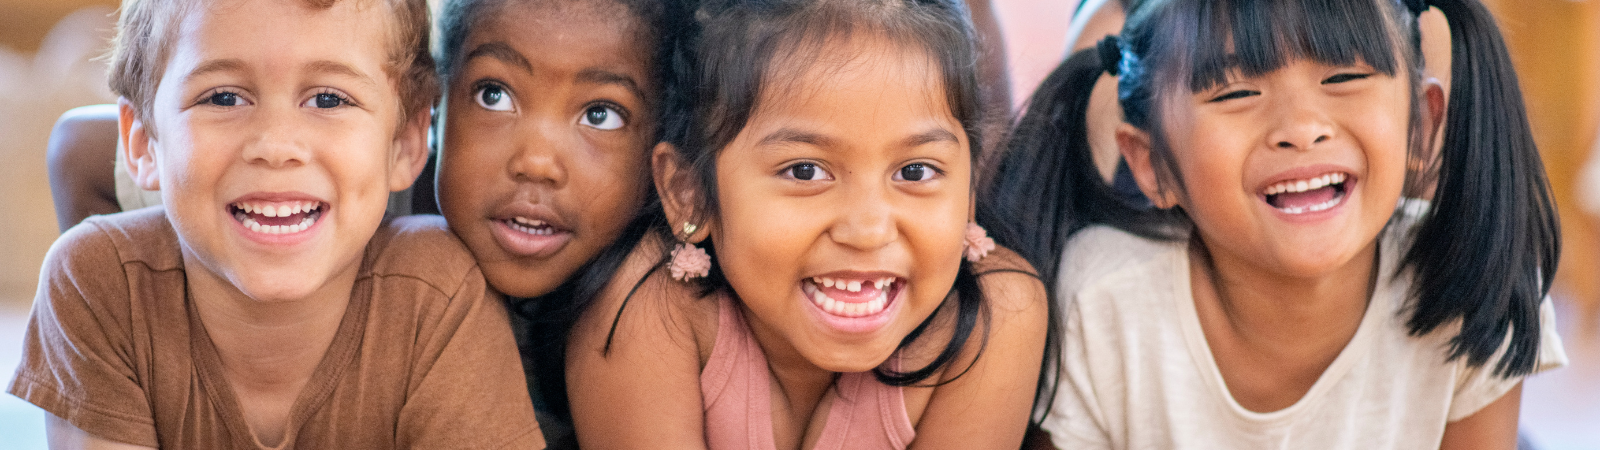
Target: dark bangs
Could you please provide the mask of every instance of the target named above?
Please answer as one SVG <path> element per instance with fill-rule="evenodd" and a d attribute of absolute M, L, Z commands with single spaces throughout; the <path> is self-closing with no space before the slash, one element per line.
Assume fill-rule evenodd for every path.
<path fill-rule="evenodd" d="M 1191 91 L 1198 92 L 1226 83 L 1231 72 L 1248 77 L 1265 75 L 1301 58 L 1336 67 L 1364 62 L 1383 74 L 1394 76 L 1402 69 L 1401 58 L 1414 61 L 1415 33 L 1408 27 L 1399 27 L 1405 11 L 1393 0 L 1284 1 L 1280 0 L 1172 0 L 1170 7 L 1153 7 L 1167 2 L 1153 1 L 1136 11 L 1130 21 L 1156 20 L 1146 26 L 1132 26 L 1153 35 L 1134 37 L 1137 52 L 1145 57 L 1151 73 L 1189 74 L 1188 86 Z M 1178 80 L 1153 80 L 1163 85 Z M 1140 14 L 1160 9 L 1155 14 Z"/>

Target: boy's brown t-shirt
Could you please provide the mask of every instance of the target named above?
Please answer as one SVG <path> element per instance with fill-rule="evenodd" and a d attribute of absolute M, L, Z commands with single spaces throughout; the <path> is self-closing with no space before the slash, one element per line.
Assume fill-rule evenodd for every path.
<path fill-rule="evenodd" d="M 439 448 L 539 448 L 542 444 L 505 309 L 491 292 L 467 250 L 436 216 L 403 218 L 381 227 L 368 245 L 348 308 L 331 345 L 293 406 L 281 448 L 328 449 Z M 154 208 L 90 219 L 68 231 L 55 244 L 47 257 L 25 340 L 23 360 L 8 391 L 100 438 L 166 449 L 258 448 L 232 391 L 225 380 L 217 353 L 187 296 L 185 273 L 177 237 L 162 208 Z"/>

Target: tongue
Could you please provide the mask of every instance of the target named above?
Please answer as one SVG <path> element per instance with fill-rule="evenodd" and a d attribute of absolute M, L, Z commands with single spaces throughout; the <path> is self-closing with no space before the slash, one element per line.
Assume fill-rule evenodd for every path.
<path fill-rule="evenodd" d="M 1283 193 L 1275 195 L 1273 206 L 1280 208 L 1305 208 L 1310 206 L 1324 203 L 1333 199 L 1337 193 L 1337 189 L 1333 186 L 1327 186 L 1317 189 L 1295 193 Z"/>

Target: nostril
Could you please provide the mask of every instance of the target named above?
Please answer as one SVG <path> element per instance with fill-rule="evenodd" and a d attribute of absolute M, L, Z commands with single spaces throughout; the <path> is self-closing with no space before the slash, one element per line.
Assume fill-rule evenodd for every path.
<path fill-rule="evenodd" d="M 1330 137 L 1326 135 L 1322 135 L 1315 139 L 1313 143 L 1321 143 L 1326 141 L 1330 139 Z"/>
<path fill-rule="evenodd" d="M 1286 141 L 1280 141 L 1275 145 L 1279 148 L 1286 149 L 1292 148 L 1295 146 L 1291 143 Z"/>

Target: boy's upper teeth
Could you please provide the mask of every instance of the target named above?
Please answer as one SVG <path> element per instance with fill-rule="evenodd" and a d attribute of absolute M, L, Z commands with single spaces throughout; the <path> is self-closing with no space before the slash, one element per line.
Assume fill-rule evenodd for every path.
<path fill-rule="evenodd" d="M 247 202 L 236 202 L 232 206 L 248 214 L 258 214 L 267 217 L 284 217 L 317 210 L 320 206 L 320 202 L 310 201 L 297 201 L 274 204 L 267 202 Z"/>
<path fill-rule="evenodd" d="M 548 226 L 546 222 L 541 220 L 531 219 L 524 217 L 518 216 L 513 218 L 513 221 L 518 224 L 530 227 L 541 227 Z"/>
<path fill-rule="evenodd" d="M 1267 187 L 1264 193 L 1266 195 L 1274 195 L 1284 193 L 1295 193 L 1318 189 L 1327 186 L 1341 183 L 1346 180 L 1346 174 L 1335 172 L 1308 179 L 1283 181 Z"/>

